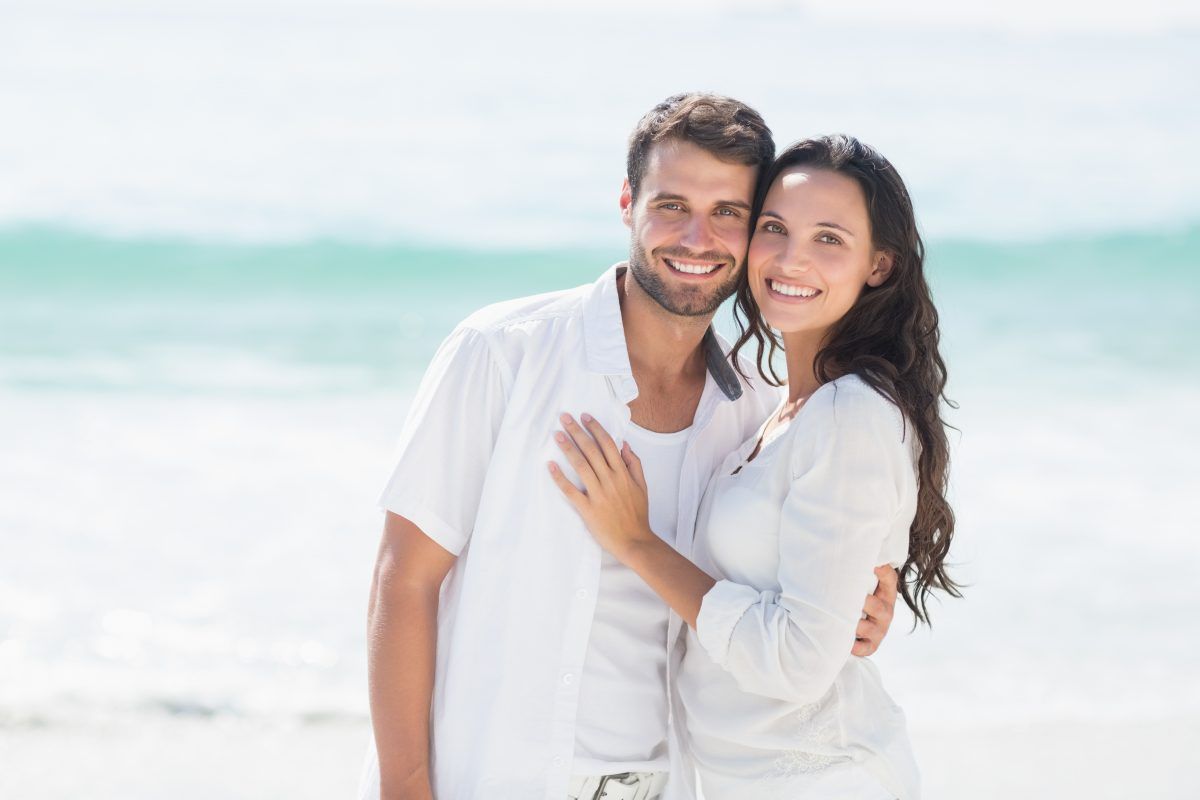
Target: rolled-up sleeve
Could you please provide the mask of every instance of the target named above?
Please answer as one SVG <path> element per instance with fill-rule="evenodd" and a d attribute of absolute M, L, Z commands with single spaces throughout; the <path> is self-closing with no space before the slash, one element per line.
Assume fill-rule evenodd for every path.
<path fill-rule="evenodd" d="M 704 597 L 697 621 L 697 637 L 711 658 L 729 672 L 744 691 L 803 704 L 815 702 L 825 695 L 849 658 L 865 599 L 875 588 L 874 570 L 884 553 L 905 551 L 915 492 L 915 472 L 901 417 L 893 405 L 863 384 L 814 395 L 798 422 L 806 427 L 796 434 L 791 464 L 791 484 L 782 509 L 779 537 L 779 590 L 764 591 L 726 580 L 719 581 Z M 902 548 L 883 546 L 889 534 L 903 536 Z"/>
<path fill-rule="evenodd" d="M 473 328 L 459 327 L 442 343 L 430 364 L 414 398 L 400 436 L 398 461 L 378 501 L 383 509 L 405 517 L 446 550 L 457 556 L 466 544 L 473 529 L 482 490 L 506 404 L 507 371 L 492 350 L 483 334 Z"/>

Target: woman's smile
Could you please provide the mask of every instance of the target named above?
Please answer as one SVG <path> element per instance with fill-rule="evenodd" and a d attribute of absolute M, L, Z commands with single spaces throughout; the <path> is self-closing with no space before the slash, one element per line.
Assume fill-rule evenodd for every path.
<path fill-rule="evenodd" d="M 783 281 L 776 278 L 767 278 L 766 283 L 770 296 L 780 302 L 801 303 L 811 301 L 823 292 L 819 289 L 808 285 Z"/>

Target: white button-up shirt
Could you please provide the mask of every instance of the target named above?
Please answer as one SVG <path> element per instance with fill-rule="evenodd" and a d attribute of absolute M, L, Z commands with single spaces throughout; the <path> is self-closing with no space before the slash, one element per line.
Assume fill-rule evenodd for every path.
<path fill-rule="evenodd" d="M 595 604 L 601 564 L 600 548 L 547 474 L 546 462 L 562 458 L 553 438 L 561 412 L 589 412 L 620 442 L 631 419 L 628 404 L 637 396 L 622 326 L 616 266 L 591 285 L 497 304 L 479 311 L 460 324 L 438 350 L 418 390 L 401 435 L 399 462 L 380 499 L 382 507 L 406 518 L 458 558 L 442 588 L 432 706 L 432 780 L 437 800 L 564 800 L 571 775 L 579 685 Z M 742 381 L 730 366 L 713 331 L 703 340 L 709 372 L 690 433 L 681 471 L 678 501 L 678 546 L 689 547 L 702 491 L 713 469 L 760 424 L 779 399 L 773 388 Z M 672 701 L 671 741 L 672 771 L 667 797 L 693 798 L 691 767 L 680 760 L 677 705 Z M 368 766 L 362 797 L 378 797 L 377 769 Z M 674 614 L 667 640 L 674 641 L 681 627 Z"/>

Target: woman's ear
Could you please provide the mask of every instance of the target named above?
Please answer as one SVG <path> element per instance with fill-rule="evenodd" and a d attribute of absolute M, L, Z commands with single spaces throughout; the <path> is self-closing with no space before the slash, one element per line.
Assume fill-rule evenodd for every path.
<path fill-rule="evenodd" d="M 873 257 L 874 261 L 874 269 L 868 276 L 867 281 L 867 285 L 874 287 L 878 287 L 885 283 L 891 275 L 894 264 L 894 259 L 892 253 L 888 251 L 880 250 L 875 252 Z"/>

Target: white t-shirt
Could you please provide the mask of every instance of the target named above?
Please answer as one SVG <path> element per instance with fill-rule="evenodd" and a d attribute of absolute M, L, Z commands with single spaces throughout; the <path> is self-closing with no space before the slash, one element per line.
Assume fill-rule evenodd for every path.
<path fill-rule="evenodd" d="M 890 699 L 872 662 L 850 655 L 864 599 L 875 588 L 874 566 L 904 564 L 917 496 L 915 433 L 896 407 L 857 376 L 844 376 L 815 391 L 794 419 L 747 461 L 757 436 L 729 455 L 710 481 L 698 517 L 692 560 L 719 580 L 703 599 L 695 630 L 687 631 L 686 653 L 678 675 L 678 690 L 687 714 L 687 729 L 707 800 L 891 797 L 909 800 L 919 795 L 919 781 L 901 710 Z"/>
<path fill-rule="evenodd" d="M 603 552 L 596 608 L 581 677 L 573 773 L 581 775 L 668 770 L 668 702 L 666 688 L 667 641 L 669 608 L 642 578 L 607 552 Z M 652 432 L 630 422 L 624 438 L 642 462 L 649 492 L 649 516 L 651 529 L 668 544 L 675 544 L 678 515 L 680 472 L 688 443 L 689 429 L 671 433 Z"/>

